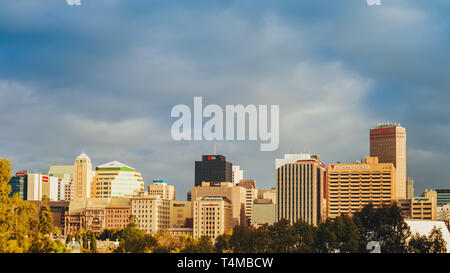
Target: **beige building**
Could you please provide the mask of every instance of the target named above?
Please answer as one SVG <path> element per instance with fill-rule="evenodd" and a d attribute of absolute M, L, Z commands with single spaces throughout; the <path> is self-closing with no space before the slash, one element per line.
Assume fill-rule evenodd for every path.
<path fill-rule="evenodd" d="M 51 165 L 48 174 L 49 176 L 58 178 L 58 200 L 61 201 L 70 201 L 72 198 L 73 194 L 72 187 L 74 175 L 74 165 Z"/>
<path fill-rule="evenodd" d="M 179 237 L 186 236 L 193 237 L 193 228 L 185 227 L 177 227 L 173 228 L 170 228 L 166 231 L 170 234 L 174 236 Z"/>
<path fill-rule="evenodd" d="M 249 226 L 251 222 L 252 213 L 252 209 L 254 200 L 257 199 L 258 193 L 258 189 L 257 189 L 255 180 L 240 180 L 239 185 L 241 187 L 245 188 L 246 190 L 245 210 L 245 214 L 247 218 L 247 222 Z"/>
<path fill-rule="evenodd" d="M 94 173 L 92 169 L 92 164 L 90 158 L 84 153 L 83 153 L 75 159 L 74 166 L 74 175 L 72 188 L 73 194 L 73 198 L 87 198 L 94 197 L 91 194 L 92 181 L 94 176 Z"/>
<path fill-rule="evenodd" d="M 194 201 L 201 197 L 224 197 L 230 201 L 233 209 L 232 220 L 233 227 L 240 224 L 246 224 L 245 208 L 246 204 L 246 196 L 247 192 L 246 189 L 239 186 L 235 186 L 230 182 L 217 182 L 211 183 L 207 182 L 203 182 L 201 187 L 193 187 L 191 190 L 191 200 Z"/>
<path fill-rule="evenodd" d="M 136 217 L 137 227 L 147 233 L 153 233 L 162 232 L 166 231 L 169 227 L 170 223 L 170 201 L 162 198 L 158 196 L 150 196 L 146 193 L 141 193 L 137 196 L 132 197 L 131 202 L 131 214 Z"/>
<path fill-rule="evenodd" d="M 411 220 L 433 220 L 433 221 L 437 219 L 437 192 L 432 190 L 425 190 L 421 197 L 416 197 L 412 200 L 411 215 Z"/>
<path fill-rule="evenodd" d="M 378 157 L 380 163 L 392 163 L 396 169 L 396 186 L 395 184 L 396 193 L 395 198 L 396 200 L 407 199 L 407 164 L 406 129 L 398 124 L 381 124 L 374 129 L 370 130 L 370 157 Z"/>
<path fill-rule="evenodd" d="M 328 200 L 327 207 L 328 217 L 334 218 L 340 215 L 351 215 L 359 211 L 365 206 L 371 203 L 376 207 L 380 207 L 384 205 L 389 205 L 396 201 L 395 196 L 395 181 L 396 170 L 392 163 L 379 163 L 377 157 L 367 157 L 364 163 L 338 164 L 329 164 L 327 170 L 327 194 Z"/>
<path fill-rule="evenodd" d="M 450 204 L 445 204 L 447 205 L 438 206 L 437 209 L 436 216 L 437 220 L 441 221 L 445 221 L 448 225 L 450 222 Z"/>
<path fill-rule="evenodd" d="M 175 186 L 167 184 L 167 181 L 163 180 L 153 180 L 153 184 L 149 185 L 148 186 L 148 195 L 153 196 L 157 196 L 157 195 L 164 199 L 169 200 L 175 200 Z"/>
<path fill-rule="evenodd" d="M 257 199 L 270 199 L 274 205 L 275 204 L 276 204 L 276 187 L 269 189 L 258 189 Z"/>
<path fill-rule="evenodd" d="M 233 210 L 231 201 L 225 197 L 198 197 L 193 203 L 193 221 L 193 236 L 195 239 L 206 236 L 214 240 L 219 236 L 227 232 L 233 228 L 232 220 Z"/>
<path fill-rule="evenodd" d="M 108 229 L 124 227 L 125 222 L 124 221 L 129 218 L 129 213 L 131 204 L 131 200 L 128 198 L 116 198 L 112 199 L 100 198 L 76 198 L 78 199 L 70 200 L 69 209 L 65 214 L 65 221 L 64 234 L 72 234 L 77 232 L 81 228 L 85 231 L 92 231 L 100 234 L 104 229 Z"/>
<path fill-rule="evenodd" d="M 258 227 L 265 224 L 271 225 L 275 223 L 275 204 L 269 199 L 255 199 L 254 202 L 252 206 L 252 210 L 251 225 L 257 227 Z"/>
<path fill-rule="evenodd" d="M 276 192 L 277 196 L 276 207 L 276 220 L 286 219 L 292 224 L 301 219 L 302 220 L 315 225 L 325 219 L 325 202 L 324 175 L 325 167 L 320 161 L 320 157 L 316 155 L 304 154 L 286 154 L 283 159 L 276 159 Z"/>
<path fill-rule="evenodd" d="M 192 214 L 192 202 L 188 201 L 181 201 L 171 200 L 170 203 L 170 228 L 185 227 L 192 227 L 192 223 L 193 219 Z"/>
<path fill-rule="evenodd" d="M 144 192 L 144 182 L 141 174 L 131 167 L 117 161 L 113 161 L 99 166 L 96 169 L 91 191 L 94 198 L 112 198 L 131 197 L 139 194 L 139 192 Z"/>
<path fill-rule="evenodd" d="M 410 178 L 408 178 L 407 181 L 406 190 L 407 190 L 406 194 L 406 198 L 409 199 L 413 199 L 414 195 L 414 179 Z"/>

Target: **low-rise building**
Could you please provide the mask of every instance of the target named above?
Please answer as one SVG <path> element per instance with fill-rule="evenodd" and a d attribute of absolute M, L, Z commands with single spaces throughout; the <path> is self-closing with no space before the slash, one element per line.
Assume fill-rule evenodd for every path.
<path fill-rule="evenodd" d="M 276 207 L 274 203 L 273 203 L 271 199 L 256 199 L 253 204 L 251 221 L 251 225 L 257 227 L 258 227 L 265 224 L 271 225 L 275 223 L 275 211 Z"/>
<path fill-rule="evenodd" d="M 150 185 L 148 185 L 148 195 L 151 196 L 159 196 L 163 199 L 170 200 L 175 200 L 175 186 L 171 185 L 168 185 L 167 181 L 165 180 L 153 180 L 153 183 Z"/>
<path fill-rule="evenodd" d="M 192 220 L 193 222 L 192 215 L 192 202 L 188 201 L 181 201 L 171 200 L 170 203 L 170 228 L 182 228 L 188 227 L 192 228 Z"/>
<path fill-rule="evenodd" d="M 232 222 L 233 210 L 231 201 L 225 197 L 198 197 L 193 203 L 193 209 L 194 211 L 193 215 L 194 219 L 193 232 L 194 239 L 206 236 L 214 240 L 219 236 L 227 232 L 233 228 Z"/>

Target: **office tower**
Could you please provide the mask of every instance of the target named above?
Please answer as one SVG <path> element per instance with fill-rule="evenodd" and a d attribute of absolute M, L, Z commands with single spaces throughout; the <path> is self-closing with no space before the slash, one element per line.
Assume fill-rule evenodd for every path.
<path fill-rule="evenodd" d="M 425 190 L 421 197 L 416 197 L 412 200 L 411 213 L 411 220 L 436 220 L 437 216 L 437 192 L 432 190 Z"/>
<path fill-rule="evenodd" d="M 171 185 L 168 185 L 166 180 L 153 180 L 152 184 L 148 185 L 148 195 L 153 196 L 159 195 L 162 198 L 168 200 L 175 200 L 175 186 Z"/>
<path fill-rule="evenodd" d="M 436 190 L 437 194 L 437 206 L 441 206 L 446 205 L 450 203 L 450 189 L 438 189 Z"/>
<path fill-rule="evenodd" d="M 188 201 L 181 201 L 171 200 L 170 203 L 170 228 L 184 227 L 188 227 L 192 228 L 192 223 L 193 219 L 192 214 L 192 202 Z"/>
<path fill-rule="evenodd" d="M 132 197 L 132 215 L 136 216 L 137 224 L 137 228 L 138 228 L 147 233 L 154 233 L 166 231 L 170 226 L 170 201 L 162 198 L 158 196 L 150 196 L 146 193 L 142 192 L 137 196 Z"/>
<path fill-rule="evenodd" d="M 414 179 L 410 178 L 407 179 L 406 190 L 407 190 L 406 194 L 407 199 L 412 199 L 414 196 Z"/>
<path fill-rule="evenodd" d="M 244 170 L 240 169 L 240 166 L 234 165 L 232 167 L 232 177 L 233 185 L 235 186 L 239 184 L 240 180 L 243 180 L 243 171 Z"/>
<path fill-rule="evenodd" d="M 252 208 L 251 225 L 257 227 L 258 227 L 265 224 L 271 225 L 276 222 L 275 221 L 275 205 L 272 201 L 271 199 L 256 199 L 253 203 Z"/>
<path fill-rule="evenodd" d="M 192 203 L 202 197 L 224 197 L 230 201 L 232 205 L 233 210 L 232 219 L 232 226 L 240 225 L 241 224 L 246 225 L 247 223 L 245 214 L 246 202 L 246 189 L 238 186 L 233 186 L 232 182 L 203 182 L 201 187 L 193 187 L 191 190 L 191 197 Z"/>
<path fill-rule="evenodd" d="M 300 220 L 306 221 L 310 224 L 317 224 L 324 219 L 323 213 L 325 208 L 324 191 L 324 175 L 325 167 L 320 161 L 320 157 L 316 155 L 304 154 L 286 154 L 283 159 L 276 159 L 276 192 L 277 196 L 276 207 L 276 220 L 286 219 L 292 224 Z"/>
<path fill-rule="evenodd" d="M 257 199 L 258 193 L 255 180 L 240 180 L 239 186 L 245 188 L 246 190 L 245 210 L 245 214 L 247 218 L 247 222 L 249 226 L 250 225 L 252 214 L 252 208 L 254 200 Z"/>
<path fill-rule="evenodd" d="M 91 198 L 91 192 L 92 182 L 94 175 L 92 168 L 92 164 L 90 158 L 84 153 L 80 154 L 75 160 L 74 165 L 74 171 L 73 188 L 72 190 L 73 194 L 73 198 Z"/>
<path fill-rule="evenodd" d="M 407 151 L 406 144 L 407 141 L 406 136 L 406 129 L 397 124 L 382 124 L 373 129 L 370 130 L 370 157 L 378 157 L 380 163 L 393 163 L 396 170 L 396 200 L 407 198 L 406 188 L 407 174 L 407 160 L 406 155 Z"/>
<path fill-rule="evenodd" d="M 71 200 L 73 195 L 72 188 L 74 173 L 74 165 L 52 165 L 49 170 L 48 175 L 52 177 L 57 177 L 58 179 L 58 200 L 63 201 L 69 201 Z"/>
<path fill-rule="evenodd" d="M 58 178 L 42 174 L 30 174 L 30 172 L 27 176 L 27 200 L 40 201 L 42 200 L 43 196 L 45 196 L 51 201 L 58 201 Z"/>
<path fill-rule="evenodd" d="M 144 192 L 144 182 L 140 173 L 139 173 L 133 168 L 117 161 L 113 161 L 96 167 L 95 176 L 92 189 L 92 197 L 99 198 L 106 198 L 129 197 L 136 195 L 140 192 Z"/>
<path fill-rule="evenodd" d="M 19 194 L 20 198 L 24 200 L 28 200 L 27 194 L 28 188 L 27 190 L 28 184 L 28 173 L 25 169 L 25 171 L 21 171 L 16 173 L 15 176 L 11 177 L 10 181 L 8 183 L 11 187 L 11 191 L 8 197 L 12 197 L 15 193 Z"/>
<path fill-rule="evenodd" d="M 231 201 L 225 197 L 217 197 L 200 197 L 193 201 L 193 235 L 194 239 L 206 236 L 214 240 L 219 236 L 231 230 L 233 226 L 231 220 L 233 212 Z"/>
<path fill-rule="evenodd" d="M 364 163 L 334 164 L 329 164 L 327 170 L 327 194 L 328 198 L 327 207 L 328 217 L 334 218 L 341 215 L 351 215 L 359 211 L 365 206 L 371 203 L 375 207 L 380 207 L 386 205 L 391 205 L 395 200 L 395 181 L 396 170 L 392 163 L 379 163 L 377 157 L 367 157 Z"/>
<path fill-rule="evenodd" d="M 202 161 L 195 161 L 195 186 L 201 186 L 203 182 L 233 182 L 232 177 L 232 163 L 226 161 L 225 156 L 221 155 L 202 155 Z"/>

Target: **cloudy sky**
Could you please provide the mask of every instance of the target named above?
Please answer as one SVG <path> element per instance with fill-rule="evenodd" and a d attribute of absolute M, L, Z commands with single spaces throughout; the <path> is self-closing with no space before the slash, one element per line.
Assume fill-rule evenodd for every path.
<path fill-rule="evenodd" d="M 228 160 L 244 169 L 244 178 L 256 180 L 260 189 L 274 186 L 274 161 L 287 152 L 303 152 L 304 148 L 320 155 L 323 162 L 352 162 L 369 154 L 369 130 L 380 121 L 396 121 L 406 127 L 408 135 L 408 176 L 415 178 L 416 195 L 428 188 L 448 188 L 447 165 L 450 161 L 450 51 L 450 0 L 382 0 L 383 6 L 368 6 L 365 0 L 330 1 L 326 0 L 272 0 L 192 0 L 188 1 L 138 0 L 82 0 L 82 6 L 68 6 L 64 0 L 15 0 L 0 2 L 0 157 L 10 158 L 14 169 L 46 172 L 51 164 L 71 164 L 84 148 L 96 166 L 116 159 L 134 167 L 142 173 L 147 184 L 154 179 L 165 179 L 177 186 L 177 199 L 185 200 L 186 191 L 194 184 L 194 161 L 212 152 L 216 143 L 218 153 L 226 156 Z M 203 96 L 203 105 L 249 104 L 280 105 L 280 148 L 273 152 L 259 152 L 259 142 L 250 141 L 230 142 L 185 141 L 177 142 L 170 137 L 170 128 L 175 119 L 170 117 L 171 108 L 179 103 L 193 107 L 193 96 Z"/>

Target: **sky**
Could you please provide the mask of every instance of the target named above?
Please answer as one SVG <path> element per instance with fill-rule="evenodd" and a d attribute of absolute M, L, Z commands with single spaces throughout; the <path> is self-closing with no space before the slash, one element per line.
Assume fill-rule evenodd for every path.
<path fill-rule="evenodd" d="M 81 0 L 81 6 L 68 6 L 64 0 L 0 1 L 0 158 L 10 158 L 14 171 L 25 170 L 47 173 L 50 165 L 72 164 L 81 151 L 86 151 L 95 166 L 115 160 L 137 168 L 147 185 L 154 179 L 164 179 L 176 186 L 177 199 L 185 200 L 187 191 L 194 185 L 194 162 L 201 159 L 201 154 L 212 154 L 216 145 L 217 153 L 225 155 L 227 160 L 244 169 L 244 179 L 255 179 L 259 188 L 272 188 L 275 184 L 275 160 L 288 152 L 294 153 L 309 152 L 320 155 L 324 163 L 353 162 L 369 155 L 369 130 L 382 121 L 398 122 L 407 129 L 408 176 L 414 178 L 416 196 L 426 189 L 450 188 L 446 167 L 450 160 L 450 51 L 450 0 L 382 0 L 382 6 L 369 6 L 365 0 L 330 1 L 326 0 L 303 1 L 297 0 L 192 0 L 188 1 L 138 0 Z M 173 141 L 169 131 L 175 119 L 170 116 L 172 107 L 181 103 L 193 107 L 194 96 L 202 96 L 204 105 L 280 105 L 280 147 L 274 152 L 260 152 L 258 141 Z"/>

